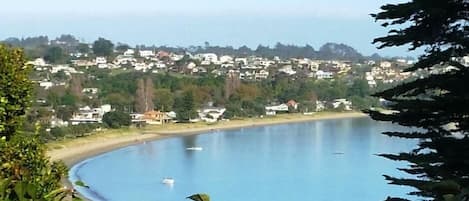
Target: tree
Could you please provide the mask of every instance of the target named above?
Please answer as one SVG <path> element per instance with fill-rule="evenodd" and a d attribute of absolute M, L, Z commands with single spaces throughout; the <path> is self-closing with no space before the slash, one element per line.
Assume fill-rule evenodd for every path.
<path fill-rule="evenodd" d="M 150 111 L 154 110 L 153 98 L 154 92 L 153 93 L 154 88 L 153 86 L 153 82 L 151 78 L 147 78 L 146 80 L 145 87 L 145 109 L 146 111 Z"/>
<path fill-rule="evenodd" d="M 239 78 L 239 74 L 234 72 L 230 72 L 232 73 L 228 73 L 225 79 L 225 99 L 229 99 L 230 96 L 235 92 L 238 87 L 239 89 L 239 87 L 241 83 Z"/>
<path fill-rule="evenodd" d="M 55 64 L 60 63 L 64 63 L 66 58 L 66 55 L 64 51 L 61 47 L 55 46 L 49 47 L 46 51 L 44 58 L 47 62 Z"/>
<path fill-rule="evenodd" d="M 94 42 L 92 47 L 93 53 L 97 56 L 104 56 L 106 57 L 111 56 L 113 51 L 114 45 L 111 41 L 103 38 L 100 38 Z"/>
<path fill-rule="evenodd" d="M 26 110 L 30 104 L 32 85 L 28 78 L 30 71 L 30 67 L 23 67 L 25 64 L 25 59 L 22 51 L 18 49 L 13 49 L 0 44 L 0 119 L 0 138 L 4 137 L 8 140 L 18 129 L 21 126 Z"/>
<path fill-rule="evenodd" d="M 83 84 L 82 77 L 80 75 L 76 74 L 74 74 L 71 79 L 70 82 L 70 93 L 74 96 L 80 98 L 81 98 L 83 94 L 82 93 L 83 88 L 82 87 L 82 82 Z"/>
<path fill-rule="evenodd" d="M 137 82 L 137 86 L 135 102 L 135 111 L 138 113 L 142 113 L 146 112 L 146 107 L 145 94 L 145 90 L 144 83 L 143 79 L 138 79 Z"/>
<path fill-rule="evenodd" d="M 364 97 L 370 95 L 370 91 L 369 86 L 366 80 L 362 79 L 355 79 L 353 82 L 353 83 L 347 91 L 349 96 L 355 96 Z"/>
<path fill-rule="evenodd" d="M 135 104 L 135 108 L 138 113 L 143 113 L 148 111 L 152 111 L 154 109 L 153 98 L 153 81 L 149 78 L 148 77 L 145 81 L 142 79 L 138 79 L 137 82 L 137 87 Z"/>
<path fill-rule="evenodd" d="M 424 53 L 415 65 L 405 71 L 421 70 L 426 71 L 431 70 L 439 72 L 394 87 L 373 95 L 391 101 L 389 109 L 395 112 L 385 113 L 369 110 L 367 111 L 373 119 L 394 122 L 401 125 L 419 128 L 419 130 L 406 132 L 400 131 L 393 131 L 385 132 L 386 135 L 420 140 L 417 148 L 407 153 L 381 155 L 392 160 L 406 161 L 410 163 L 409 167 L 399 169 L 414 176 L 412 179 L 384 176 L 392 184 L 414 187 L 416 190 L 410 194 L 423 197 L 427 200 L 467 200 L 469 189 L 469 116 L 469 91 L 467 87 L 469 83 L 469 68 L 458 61 L 469 53 L 469 25 L 468 18 L 469 2 L 465 0 L 427 1 L 414 0 L 405 3 L 388 4 L 381 7 L 381 12 L 371 15 L 378 21 L 382 21 L 382 27 L 397 26 L 389 31 L 388 35 L 374 39 L 373 43 L 379 44 L 379 48 L 395 46 L 410 45 L 409 50 L 424 49 Z M 452 66 L 452 70 L 446 70 L 446 66 Z M 401 198 L 388 198 L 388 200 L 397 200 Z"/>
<path fill-rule="evenodd" d="M 124 52 L 129 49 L 131 49 L 131 48 L 130 46 L 126 44 L 122 44 L 118 43 L 117 47 L 116 45 L 116 50 L 119 52 Z"/>
<path fill-rule="evenodd" d="M 174 99 L 172 94 L 170 90 L 162 88 L 160 89 L 155 90 L 153 98 L 156 108 L 157 108 L 162 111 L 171 111 L 174 103 Z"/>
<path fill-rule="evenodd" d="M 64 164 L 60 162 L 50 162 L 45 153 L 46 149 L 44 145 L 40 143 L 38 135 L 29 136 L 24 134 L 20 131 L 23 120 L 31 99 L 31 83 L 28 77 L 30 68 L 26 66 L 23 52 L 21 50 L 10 48 L 0 44 L 0 154 L 0 200 L 9 200 L 13 201 L 32 200 L 45 201 L 60 200 L 72 191 L 62 188 L 61 180 L 66 174 L 66 168 Z M 41 130 L 37 126 L 36 131 Z"/>
<path fill-rule="evenodd" d="M 131 96 L 121 93 L 112 93 L 105 96 L 103 102 L 109 104 L 118 111 L 125 112 L 130 112 L 130 110 L 132 107 L 133 98 Z"/>
<path fill-rule="evenodd" d="M 79 45 L 78 43 L 77 50 L 78 52 L 84 54 L 88 54 L 90 52 L 90 48 L 88 44 L 84 43 L 80 43 Z"/>
<path fill-rule="evenodd" d="M 123 126 L 130 126 L 131 124 L 131 118 L 129 114 L 127 113 L 116 111 L 111 111 L 113 112 L 109 112 L 105 113 L 102 120 L 105 125 L 110 128 L 119 128 Z"/>
<path fill-rule="evenodd" d="M 180 97 L 176 98 L 173 108 L 174 108 L 177 115 L 177 117 L 178 121 L 183 122 L 187 122 L 191 119 L 196 117 L 197 113 L 196 114 L 195 108 L 194 97 L 192 91 L 188 91 L 184 93 L 182 97 Z"/>

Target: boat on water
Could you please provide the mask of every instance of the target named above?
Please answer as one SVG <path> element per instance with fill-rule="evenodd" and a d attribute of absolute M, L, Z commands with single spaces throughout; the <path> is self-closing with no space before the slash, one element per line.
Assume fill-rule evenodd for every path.
<path fill-rule="evenodd" d="M 197 151 L 201 151 L 204 149 L 201 147 L 189 147 L 187 148 L 186 149 L 186 150 Z"/>
<path fill-rule="evenodd" d="M 175 180 L 172 178 L 164 178 L 162 181 L 163 184 L 172 185 L 174 184 Z"/>

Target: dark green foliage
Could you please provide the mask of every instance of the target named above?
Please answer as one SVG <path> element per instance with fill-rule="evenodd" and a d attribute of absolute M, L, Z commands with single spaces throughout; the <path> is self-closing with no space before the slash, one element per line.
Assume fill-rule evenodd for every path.
<path fill-rule="evenodd" d="M 73 138 L 85 136 L 90 134 L 98 128 L 100 127 L 100 124 L 79 124 L 77 125 L 72 125 L 65 127 L 57 127 L 51 128 L 50 134 L 50 138 L 44 139 L 47 140 L 54 140 L 64 138 Z"/>
<path fill-rule="evenodd" d="M 13 201 L 44 201 L 61 200 L 72 192 L 61 187 L 61 179 L 66 176 L 66 168 L 64 164 L 60 162 L 50 162 L 45 154 L 46 148 L 41 142 L 37 134 L 41 129 L 36 127 L 36 134 L 22 134 L 19 130 L 24 119 L 24 115 L 29 104 L 31 89 L 31 83 L 28 79 L 29 68 L 24 66 L 23 52 L 17 49 L 13 49 L 0 45 L 0 107 L 0 193 L 0 200 Z"/>
<path fill-rule="evenodd" d="M 25 61 L 23 53 L 20 49 L 10 48 L 0 44 L 0 137 L 4 137 L 8 140 L 15 132 L 21 126 L 26 110 L 30 105 L 31 91 L 32 89 L 30 80 L 28 78 L 30 71 L 30 67 L 25 67 Z"/>
<path fill-rule="evenodd" d="M 118 43 L 117 47 L 116 45 L 116 50 L 119 52 L 124 52 L 129 49 L 131 49 L 131 47 L 129 45 L 125 44 L 120 44 Z"/>
<path fill-rule="evenodd" d="M 154 104 L 157 109 L 163 111 L 171 111 L 174 103 L 174 100 L 173 95 L 169 89 L 167 89 L 161 88 L 163 89 L 159 89 L 155 90 L 154 95 Z"/>
<path fill-rule="evenodd" d="M 83 54 L 86 54 L 90 52 L 90 48 L 88 44 L 82 43 L 80 43 L 77 47 L 77 51 Z"/>
<path fill-rule="evenodd" d="M 74 113 L 74 112 L 78 111 L 78 108 L 74 106 L 61 105 L 56 108 L 56 111 L 57 117 L 65 121 L 67 121 L 71 119 Z"/>
<path fill-rule="evenodd" d="M 198 116 L 195 110 L 194 96 L 192 91 L 189 91 L 184 93 L 182 97 L 175 98 L 175 102 L 173 107 L 177 115 L 177 118 L 179 122 L 187 122 L 191 119 L 192 119 Z"/>
<path fill-rule="evenodd" d="M 94 42 L 92 47 L 93 53 L 97 56 L 111 56 L 113 51 L 114 45 L 110 40 L 107 40 L 103 38 L 100 38 Z"/>
<path fill-rule="evenodd" d="M 118 111 L 114 111 L 106 113 L 105 113 L 102 120 L 105 125 L 110 128 L 119 128 L 125 126 L 130 126 L 131 124 L 131 118 L 129 114 L 127 113 L 122 112 Z"/>
<path fill-rule="evenodd" d="M 112 105 L 113 108 L 117 110 L 115 111 L 127 112 L 131 111 L 132 106 L 133 104 L 133 100 L 132 96 L 128 94 L 118 93 L 111 93 L 103 97 L 103 103 Z"/>
<path fill-rule="evenodd" d="M 347 91 L 349 97 L 350 96 L 354 96 L 365 97 L 370 95 L 370 89 L 368 84 L 366 80 L 362 79 L 358 79 L 354 80 L 352 85 L 351 85 Z"/>
<path fill-rule="evenodd" d="M 61 47 L 55 46 L 51 46 L 53 47 L 49 47 L 46 52 L 44 58 L 44 60 L 50 63 L 56 64 L 59 63 L 65 63 L 66 57 L 66 55 L 64 51 Z"/>
<path fill-rule="evenodd" d="M 427 1 L 414 0 L 406 3 L 381 6 L 382 12 L 374 15 L 375 19 L 384 21 L 383 26 L 398 25 L 398 28 L 389 30 L 389 35 L 375 39 L 374 43 L 380 44 L 380 48 L 393 46 L 410 45 L 410 49 L 425 48 L 425 53 L 414 66 L 406 70 L 413 71 L 420 69 L 427 70 L 432 67 L 441 70 L 449 64 L 457 69 L 437 74 L 431 74 L 422 79 L 418 79 L 375 94 L 391 102 L 388 108 L 396 113 L 383 113 L 376 111 L 366 111 L 376 120 L 390 121 L 406 126 L 420 128 L 419 132 L 386 132 L 387 135 L 421 140 L 417 148 L 408 153 L 392 154 L 382 154 L 385 158 L 410 162 L 410 167 L 400 169 L 405 172 L 417 176 L 411 179 L 396 178 L 389 176 L 385 178 L 392 184 L 410 186 L 416 189 L 412 194 L 432 200 L 467 200 L 469 187 L 469 106 L 469 91 L 467 87 L 469 83 L 469 68 L 458 62 L 458 59 L 469 54 L 469 26 L 468 18 L 469 2 L 465 0 Z M 402 200 L 397 198 L 389 198 L 386 200 Z"/>
<path fill-rule="evenodd" d="M 45 198 L 51 193 L 61 188 L 60 179 L 66 175 L 66 168 L 64 164 L 60 162 L 49 162 L 46 158 L 45 151 L 45 147 L 38 141 L 37 137 L 15 135 L 10 141 L 0 140 L 0 149 L 2 154 L 0 156 L 0 162 L 2 165 L 0 168 L 0 180 L 2 180 L 3 185 L 0 194 L 0 200 L 41 200 L 39 201 L 52 200 Z M 62 192 L 59 196 L 65 196 L 67 192 Z"/>
<path fill-rule="evenodd" d="M 357 61 L 363 58 L 364 57 L 353 48 L 347 45 L 343 44 L 329 43 L 327 43 L 320 47 L 318 54 L 318 58 L 330 60 L 334 59 L 353 60 Z"/>

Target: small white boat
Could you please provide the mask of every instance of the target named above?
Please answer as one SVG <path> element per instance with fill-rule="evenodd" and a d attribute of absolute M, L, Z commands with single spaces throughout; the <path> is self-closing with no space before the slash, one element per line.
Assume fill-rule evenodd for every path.
<path fill-rule="evenodd" d="M 201 151 L 204 149 L 201 147 L 189 147 L 187 148 L 186 149 L 186 150 L 197 151 Z"/>
<path fill-rule="evenodd" d="M 175 180 L 171 178 L 164 178 L 162 181 L 163 184 L 172 185 L 174 184 Z"/>

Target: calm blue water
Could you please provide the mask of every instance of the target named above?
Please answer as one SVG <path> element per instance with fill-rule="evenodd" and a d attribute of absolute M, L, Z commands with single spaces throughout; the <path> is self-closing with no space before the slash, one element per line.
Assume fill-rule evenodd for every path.
<path fill-rule="evenodd" d="M 404 129 L 392 124 L 373 121 L 367 118 L 353 118 L 351 119 L 325 120 L 311 122 L 249 128 L 161 140 L 124 148 L 89 159 L 78 164 L 70 170 L 70 179 L 74 181 L 80 179 L 90 186 L 89 190 L 77 187 L 80 192 L 93 200 L 126 201 L 183 201 L 188 196 L 195 193 L 208 193 L 213 201 L 291 201 L 295 200 L 310 201 L 367 201 L 384 200 L 388 195 L 401 196 L 408 192 L 409 188 L 387 185 L 381 174 L 404 175 L 394 168 L 406 165 L 390 161 L 374 155 L 378 153 L 394 153 L 408 150 L 414 147 L 417 142 L 384 136 L 379 133 L 386 130 Z M 169 187 L 160 182 L 165 177 L 175 178 L 175 184 Z M 202 146 L 203 151 L 187 151 L 185 147 Z"/>

